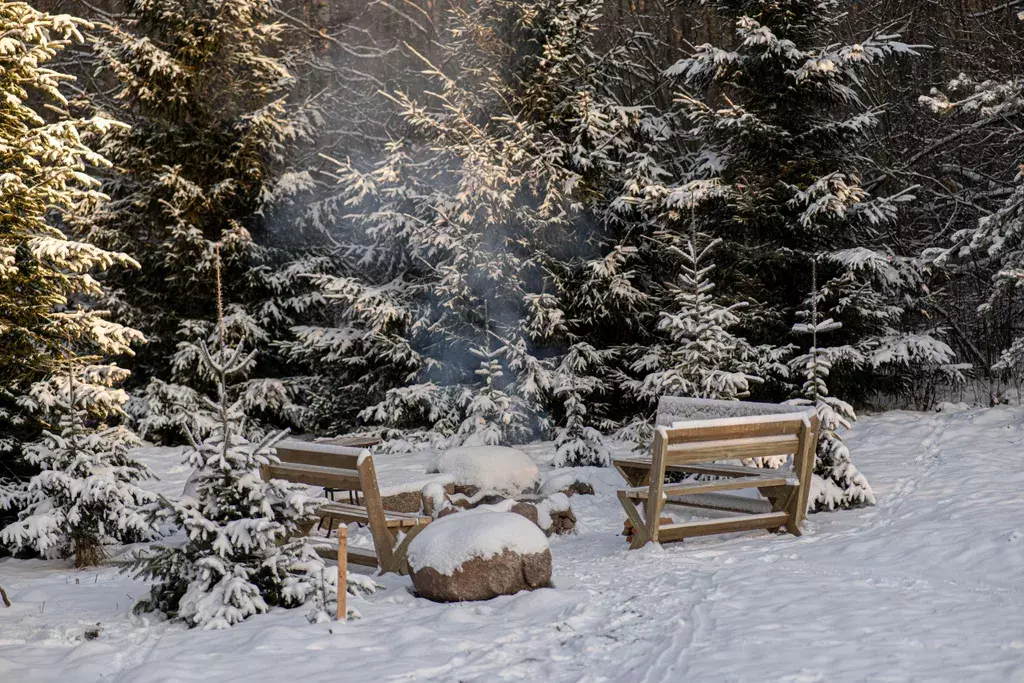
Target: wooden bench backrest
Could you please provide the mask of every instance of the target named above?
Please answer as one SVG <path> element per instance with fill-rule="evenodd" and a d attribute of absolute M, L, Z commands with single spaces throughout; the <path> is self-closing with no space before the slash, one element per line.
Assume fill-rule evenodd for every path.
<path fill-rule="evenodd" d="M 342 491 L 363 491 L 368 484 L 366 480 L 367 469 L 372 473 L 372 461 L 368 451 L 363 449 L 290 440 L 286 440 L 279 443 L 276 448 L 278 458 L 281 462 L 264 467 L 262 476 L 266 479 L 281 479 L 292 482 L 324 487 Z M 372 487 L 376 489 L 376 478 L 374 474 Z M 368 469 L 365 462 L 371 463 Z"/>
<path fill-rule="evenodd" d="M 784 414 L 714 420 L 701 420 L 670 427 L 659 427 L 657 431 L 663 446 L 663 463 L 669 466 L 714 461 L 790 455 L 797 453 L 800 447 L 801 436 L 810 423 L 811 415 L 803 413 Z"/>
<path fill-rule="evenodd" d="M 288 439 L 278 443 L 276 447 L 277 455 L 282 462 L 331 467 L 354 470 L 358 468 L 360 458 L 370 454 L 363 448 L 306 442 Z"/>

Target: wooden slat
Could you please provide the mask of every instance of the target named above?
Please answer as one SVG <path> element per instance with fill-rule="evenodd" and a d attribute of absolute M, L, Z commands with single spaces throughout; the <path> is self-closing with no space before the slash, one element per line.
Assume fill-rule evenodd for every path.
<path fill-rule="evenodd" d="M 347 609 L 346 605 L 347 595 L 347 527 L 341 524 L 338 529 L 337 564 L 336 603 L 336 619 L 344 622 L 347 618 Z"/>
<path fill-rule="evenodd" d="M 365 507 L 335 503 L 321 506 L 317 512 L 320 517 L 328 517 L 341 520 L 347 523 L 354 522 L 368 525 L 369 515 Z M 385 512 L 385 519 L 389 528 L 398 528 L 411 527 L 430 522 L 431 518 L 413 514 Z"/>
<path fill-rule="evenodd" d="M 375 567 L 379 566 L 378 558 L 374 552 L 367 549 L 348 546 L 346 555 L 349 563 L 364 566 Z"/>
<path fill-rule="evenodd" d="M 739 438 L 714 441 L 702 441 L 672 445 L 668 447 L 665 456 L 666 465 L 688 464 L 720 460 L 728 460 L 793 454 L 799 449 L 800 441 L 796 434 L 779 435 L 750 438 Z"/>
<path fill-rule="evenodd" d="M 775 512 L 763 514 L 750 515 L 714 520 L 706 520 L 662 526 L 659 530 L 659 540 L 664 541 L 671 541 L 705 535 L 781 527 L 788 521 L 789 515 L 785 512 Z"/>
<path fill-rule="evenodd" d="M 690 425 L 684 424 L 677 427 L 661 428 L 657 431 L 665 430 L 668 445 L 695 442 L 742 438 L 755 438 L 790 434 L 796 435 L 807 418 L 797 410 L 793 413 L 761 416 L 749 418 L 744 422 L 737 422 L 726 419 L 722 420 L 697 420 Z"/>
<path fill-rule="evenodd" d="M 357 564 L 362 566 L 377 567 L 378 563 L 376 555 L 369 549 L 348 546 L 346 550 L 347 561 L 352 564 Z M 314 549 L 321 558 L 332 560 L 337 560 L 338 550 L 336 545 L 317 544 Z"/>
<path fill-rule="evenodd" d="M 791 469 L 775 470 L 723 463 L 713 463 L 709 464 L 688 464 L 666 465 L 666 472 L 675 472 L 687 474 L 702 474 L 716 476 L 734 477 L 758 475 L 768 472 L 785 472 L 790 475 Z M 630 459 L 618 459 L 612 462 L 621 474 L 623 470 L 638 471 L 649 471 L 651 464 L 650 459 L 638 457 Z M 624 475 L 631 484 L 632 480 Z"/>
<path fill-rule="evenodd" d="M 759 514 L 776 511 L 769 500 L 752 498 L 724 493 L 700 493 L 681 496 L 675 496 L 669 497 L 666 503 L 671 505 L 710 510 L 748 514 Z"/>
<path fill-rule="evenodd" d="M 392 571 L 394 552 L 396 541 L 395 535 L 389 530 L 372 458 L 365 458 L 359 464 L 359 471 L 364 501 L 368 516 L 368 524 L 373 540 L 380 566 L 383 572 Z"/>
<path fill-rule="evenodd" d="M 317 443 L 327 445 L 355 448 L 368 448 L 380 444 L 382 439 L 373 437 L 353 436 L 341 436 L 317 442 Z"/>
<path fill-rule="evenodd" d="M 784 477 L 758 474 L 753 476 L 739 477 L 714 481 L 691 481 L 664 485 L 662 491 L 664 497 L 706 492 L 732 490 L 770 486 L 785 486 L 788 480 Z M 627 496 L 633 499 L 647 500 L 649 492 L 649 487 L 634 487 L 626 490 Z"/>
<path fill-rule="evenodd" d="M 312 486 L 322 486 L 342 490 L 360 491 L 361 487 L 358 471 L 338 468 L 292 463 L 281 463 L 270 465 L 264 468 L 264 479 L 281 479 L 295 483 L 300 483 Z"/>
<path fill-rule="evenodd" d="M 771 476 L 785 476 L 790 474 L 790 470 L 760 468 L 721 463 L 681 465 L 672 466 L 669 470 L 691 474 L 699 474 L 726 477 Z"/>
<path fill-rule="evenodd" d="M 644 504 L 645 520 L 647 524 L 648 535 L 652 541 L 659 542 L 659 528 L 661 516 L 661 509 L 663 504 L 662 487 L 664 486 L 667 444 L 662 430 L 655 431 L 652 447 L 652 466 L 650 470 L 649 491 L 649 498 Z"/>
<path fill-rule="evenodd" d="M 369 452 L 359 448 L 320 443 L 306 442 L 288 439 L 278 443 L 276 447 L 277 457 L 284 463 L 291 463 L 356 470 L 361 456 Z"/>

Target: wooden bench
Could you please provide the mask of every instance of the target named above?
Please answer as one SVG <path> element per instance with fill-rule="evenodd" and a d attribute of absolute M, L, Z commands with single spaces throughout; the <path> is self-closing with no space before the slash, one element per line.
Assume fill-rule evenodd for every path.
<path fill-rule="evenodd" d="M 278 443 L 276 449 L 279 462 L 263 467 L 260 474 L 265 480 L 278 479 L 350 493 L 350 502 L 332 502 L 322 505 L 317 512 L 321 519 L 334 519 L 343 524 L 354 522 L 369 527 L 375 551 L 347 545 L 346 554 L 349 563 L 379 568 L 382 573 L 408 574 L 407 551 L 409 543 L 432 519 L 426 516 L 384 510 L 372 458 L 368 451 L 355 447 L 287 440 Z M 398 543 L 397 535 L 404 531 L 404 537 Z M 339 535 L 339 556 L 342 542 Z"/>
<path fill-rule="evenodd" d="M 813 411 L 718 419 L 697 420 L 657 427 L 650 457 L 617 458 L 612 462 L 630 486 L 618 491 L 618 497 L 634 530 L 631 548 L 639 548 L 649 542 L 676 541 L 691 537 L 764 528 L 775 532 L 783 527 L 792 534 L 800 535 L 799 523 L 805 518 L 810 481 L 815 459 L 819 421 Z M 661 512 L 666 502 L 692 507 L 747 513 L 739 516 L 674 524 L 661 524 Z M 792 455 L 792 469 L 772 470 L 714 461 Z M 668 472 L 709 475 L 714 479 L 665 483 Z M 758 500 L 721 493 L 754 487 L 768 500 Z M 642 503 L 643 513 L 637 508 Z"/>

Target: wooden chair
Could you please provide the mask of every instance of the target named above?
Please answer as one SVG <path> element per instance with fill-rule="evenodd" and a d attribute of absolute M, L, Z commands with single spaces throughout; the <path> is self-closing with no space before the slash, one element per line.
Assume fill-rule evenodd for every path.
<path fill-rule="evenodd" d="M 426 516 L 384 510 L 372 458 L 368 451 L 352 447 L 288 440 L 284 440 L 276 446 L 279 462 L 262 468 L 261 475 L 265 480 L 278 479 L 352 493 L 351 503 L 331 502 L 320 507 L 317 512 L 321 518 L 333 518 L 344 524 L 354 522 L 367 526 L 372 536 L 375 552 L 347 545 L 346 552 L 348 562 L 365 566 L 378 567 L 382 573 L 392 572 L 404 575 L 408 573 L 407 552 L 409 543 L 432 519 Z M 404 531 L 404 536 L 399 543 L 395 535 Z M 342 542 L 339 535 L 339 555 Z"/>
<path fill-rule="evenodd" d="M 650 542 L 674 541 L 697 536 L 765 528 L 776 532 L 783 527 L 792 534 L 800 535 L 799 523 L 805 518 L 810 481 L 815 458 L 819 421 L 813 411 L 695 421 L 657 427 L 650 457 L 620 458 L 612 461 L 631 487 L 618 491 L 618 497 L 634 530 L 631 550 Z M 661 524 L 661 513 L 665 502 L 693 507 L 749 513 L 738 516 L 674 524 Z M 714 462 L 718 461 L 792 455 L 792 470 L 772 470 Z M 714 475 L 714 480 L 665 483 L 667 472 Z M 720 492 L 755 487 L 768 501 L 759 501 Z M 766 509 L 749 515 L 752 505 L 759 503 Z M 643 504 L 643 514 L 637 507 L 638 502 Z"/>

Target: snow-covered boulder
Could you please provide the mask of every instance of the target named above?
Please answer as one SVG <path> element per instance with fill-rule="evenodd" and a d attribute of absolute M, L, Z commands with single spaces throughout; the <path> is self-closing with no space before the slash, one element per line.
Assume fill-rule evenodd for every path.
<path fill-rule="evenodd" d="M 490 599 L 500 595 L 510 595 L 548 585 L 551 579 L 552 559 L 546 536 L 535 523 L 518 514 L 480 508 L 444 517 L 430 524 L 410 543 L 408 557 L 414 587 L 420 596 L 439 602 L 453 602 Z"/>
<path fill-rule="evenodd" d="M 517 449 L 498 446 L 465 446 L 445 451 L 437 456 L 428 467 L 428 473 L 440 473 L 450 475 L 456 487 L 472 487 L 480 491 L 508 496 L 515 495 L 536 487 L 540 480 L 539 468 L 526 453 Z M 477 492 L 464 492 L 471 497 Z"/>

